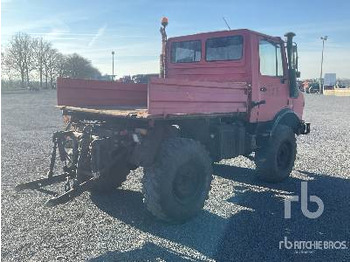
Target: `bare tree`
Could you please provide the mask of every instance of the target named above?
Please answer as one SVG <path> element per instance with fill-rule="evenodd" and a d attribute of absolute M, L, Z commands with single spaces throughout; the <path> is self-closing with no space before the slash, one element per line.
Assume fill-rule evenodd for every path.
<path fill-rule="evenodd" d="M 65 56 L 60 53 L 55 49 L 53 49 L 51 43 L 41 38 L 33 38 L 29 35 L 24 33 L 17 33 L 12 39 L 2 55 L 2 68 L 4 73 L 7 70 L 9 76 L 20 79 L 22 88 L 30 85 L 31 72 L 35 72 L 35 80 L 39 79 L 40 87 L 43 88 L 43 83 L 45 80 L 45 87 L 48 88 L 49 86 L 54 87 L 54 82 L 57 77 L 65 77 L 89 79 L 97 78 L 101 76 L 99 70 L 92 66 L 91 61 L 77 54 Z"/>
<path fill-rule="evenodd" d="M 53 88 L 55 87 L 55 80 L 59 77 L 63 77 L 67 76 L 66 67 L 65 69 L 66 58 L 60 53 L 59 53 L 57 49 L 51 49 L 48 53 L 45 60 L 45 68 L 46 86 L 46 88 L 48 79 L 50 83 L 50 87 Z"/>
<path fill-rule="evenodd" d="M 4 55 L 5 57 L 4 52 L 1 51 L 1 69 L 3 70 L 5 67 L 5 62 L 4 57 Z"/>
<path fill-rule="evenodd" d="M 34 68 L 33 45 L 33 40 L 28 34 L 22 33 L 17 33 L 10 42 L 5 54 L 5 62 L 9 69 L 14 71 L 20 75 L 21 83 L 22 87 L 25 87 L 25 83 L 28 86 L 30 82 L 30 73 Z"/>
<path fill-rule="evenodd" d="M 50 49 L 45 53 L 43 66 L 44 66 L 45 85 L 45 88 L 48 88 L 48 81 L 50 81 L 50 85 L 52 88 L 53 84 L 53 80 L 55 72 L 55 62 L 58 52 L 56 49 Z"/>
<path fill-rule="evenodd" d="M 44 67 L 46 61 L 45 61 L 49 55 L 47 54 L 50 52 L 51 48 L 51 43 L 44 41 L 43 38 L 36 38 L 38 39 L 34 39 L 33 44 L 34 57 L 35 63 L 35 67 L 38 71 L 39 75 L 39 78 L 40 88 L 42 88 L 43 79 Z"/>
<path fill-rule="evenodd" d="M 9 77 L 10 69 L 5 58 L 5 53 L 3 52 L 1 52 L 1 75 L 2 79 L 6 78 L 3 76 L 7 75 L 5 76 Z"/>
<path fill-rule="evenodd" d="M 67 66 L 67 57 L 64 55 L 60 53 L 58 53 L 56 57 L 55 64 L 55 69 L 56 77 L 67 77 L 69 76 Z"/>

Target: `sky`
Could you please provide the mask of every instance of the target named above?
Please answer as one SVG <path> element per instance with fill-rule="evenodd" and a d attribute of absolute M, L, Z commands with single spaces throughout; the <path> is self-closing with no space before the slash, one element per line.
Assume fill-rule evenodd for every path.
<path fill-rule="evenodd" d="M 52 43 L 54 47 L 64 54 L 78 53 L 87 58 L 104 74 L 111 74 L 112 49 L 115 51 L 115 73 L 119 76 L 143 73 L 157 73 L 159 69 L 159 57 L 161 45 L 161 40 L 159 30 L 161 17 L 166 16 L 170 19 L 167 29 L 168 37 L 213 31 L 226 30 L 225 18 L 232 29 L 245 28 L 276 36 L 282 36 L 287 32 L 292 31 L 296 33 L 294 41 L 298 43 L 299 59 L 299 68 L 301 72 L 301 78 L 319 78 L 322 47 L 321 36 L 327 35 L 328 39 L 325 44 L 323 73 L 336 73 L 338 78 L 350 78 L 350 1 L 342 0 L 325 1 L 303 0 L 285 1 L 223 0 L 209 1 L 175 0 L 171 1 L 121 0 L 114 1 L 100 0 L 91 1 L 75 0 L 46 1 L 28 0 L 1 0 L 1 49 L 4 49 L 13 35 L 18 32 L 24 32 L 36 37 L 42 37 Z"/>

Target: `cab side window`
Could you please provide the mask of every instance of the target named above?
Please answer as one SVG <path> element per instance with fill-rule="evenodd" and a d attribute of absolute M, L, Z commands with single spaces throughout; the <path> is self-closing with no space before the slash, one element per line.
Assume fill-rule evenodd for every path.
<path fill-rule="evenodd" d="M 174 63 L 186 63 L 199 62 L 201 59 L 202 50 L 201 49 L 201 41 L 199 40 L 196 40 L 192 41 L 173 42 L 171 48 L 171 62 Z"/>
<path fill-rule="evenodd" d="M 206 61 L 226 61 L 239 60 L 242 58 L 243 50 L 243 37 L 239 35 L 234 36 L 222 37 L 215 38 L 211 38 L 206 41 Z"/>
<path fill-rule="evenodd" d="M 275 44 L 265 40 L 260 40 L 259 43 L 259 55 L 260 73 L 261 75 L 278 77 L 283 76 L 283 65 L 282 61 L 281 48 L 279 44 Z"/>

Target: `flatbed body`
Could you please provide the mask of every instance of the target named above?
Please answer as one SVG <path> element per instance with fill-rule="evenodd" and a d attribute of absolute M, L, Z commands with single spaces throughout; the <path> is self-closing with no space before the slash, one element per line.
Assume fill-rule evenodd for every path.
<path fill-rule="evenodd" d="M 155 78 L 150 80 L 149 85 L 139 84 L 128 84 L 117 82 L 107 82 L 91 80 L 63 79 L 58 79 L 58 107 L 63 110 L 65 114 L 72 115 L 84 115 L 90 118 L 113 118 L 136 119 L 142 120 L 155 119 L 203 118 L 223 116 L 246 115 L 248 108 L 249 99 L 248 94 L 248 84 L 241 82 L 229 82 L 197 81 L 174 79 L 159 79 Z"/>
<path fill-rule="evenodd" d="M 285 43 L 281 38 L 270 36 L 243 29 L 198 34 L 172 38 L 168 38 L 164 55 L 166 68 L 164 78 L 151 78 L 147 84 L 125 83 L 114 81 L 106 81 L 71 79 L 58 78 L 57 82 L 58 96 L 58 106 L 69 108 L 71 112 L 82 112 L 121 118 L 154 119 L 194 117 L 208 117 L 226 114 L 230 115 L 245 114 L 247 123 L 259 123 L 273 121 L 282 112 L 287 110 L 295 113 L 298 118 L 302 119 L 304 100 L 303 95 L 291 85 L 288 67 Z M 241 41 L 235 45 L 235 59 L 214 60 L 208 60 L 207 45 L 214 39 L 219 45 L 232 38 Z M 174 55 L 185 54 L 181 48 L 174 49 L 182 43 L 189 44 L 197 43 L 199 58 L 195 61 L 189 62 L 178 60 L 181 62 L 173 61 Z M 265 64 L 272 61 L 271 68 L 276 64 L 275 59 L 279 59 L 279 71 L 275 74 L 261 72 Z M 270 60 L 260 60 L 260 52 L 265 52 L 264 57 L 268 56 Z M 280 56 L 271 58 L 271 49 L 275 49 L 273 54 L 279 52 Z M 218 54 L 224 50 L 219 46 L 211 50 L 217 50 Z M 114 107 L 111 109 L 103 109 L 106 107 Z"/>

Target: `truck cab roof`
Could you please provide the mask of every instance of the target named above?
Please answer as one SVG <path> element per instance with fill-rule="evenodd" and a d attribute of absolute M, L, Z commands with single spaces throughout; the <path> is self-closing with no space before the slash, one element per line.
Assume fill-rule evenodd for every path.
<path fill-rule="evenodd" d="M 270 39 L 274 39 L 275 41 L 282 40 L 280 37 L 276 36 L 272 36 L 252 30 L 246 29 L 236 29 L 232 30 L 223 30 L 219 31 L 207 32 L 193 34 L 181 36 L 172 37 L 167 40 L 171 42 L 176 41 L 180 41 L 198 39 L 204 39 L 212 37 L 218 37 L 232 35 L 240 35 L 238 34 L 245 35 L 249 35 L 249 34 L 262 36 L 262 37 Z"/>

